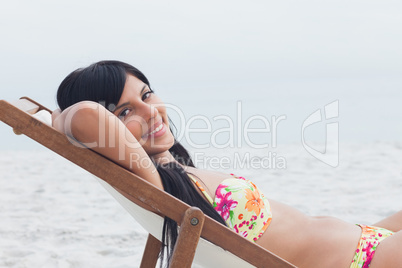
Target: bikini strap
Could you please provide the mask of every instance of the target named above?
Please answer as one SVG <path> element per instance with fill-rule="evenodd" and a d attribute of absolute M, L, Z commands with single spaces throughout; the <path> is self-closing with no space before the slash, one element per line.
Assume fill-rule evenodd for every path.
<path fill-rule="evenodd" d="M 187 174 L 193 181 L 199 189 L 204 195 L 208 201 L 212 204 L 214 203 L 212 198 L 210 196 L 205 190 L 202 186 L 194 177 L 194 176 L 188 173 Z"/>

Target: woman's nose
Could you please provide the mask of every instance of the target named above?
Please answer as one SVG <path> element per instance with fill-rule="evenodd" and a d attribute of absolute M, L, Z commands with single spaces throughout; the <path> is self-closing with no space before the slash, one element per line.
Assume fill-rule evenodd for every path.
<path fill-rule="evenodd" d="M 151 104 L 146 104 L 142 107 L 141 112 L 141 114 L 136 114 L 139 115 L 146 121 L 148 121 L 152 119 L 157 117 L 158 114 L 157 105 Z"/>
<path fill-rule="evenodd" d="M 150 107 L 151 117 L 149 118 L 153 119 L 151 118 L 156 118 L 158 114 L 158 111 L 156 105 L 152 105 L 151 103 Z"/>

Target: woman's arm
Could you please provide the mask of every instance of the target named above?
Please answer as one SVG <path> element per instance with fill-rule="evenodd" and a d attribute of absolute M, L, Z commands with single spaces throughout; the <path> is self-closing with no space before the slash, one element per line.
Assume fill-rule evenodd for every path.
<path fill-rule="evenodd" d="M 82 101 L 66 109 L 62 113 L 55 111 L 52 116 L 53 125 L 57 130 L 66 134 L 69 138 L 71 142 L 78 146 L 81 144 L 99 153 L 144 179 L 161 189 L 163 189 L 161 180 L 155 166 L 141 145 L 120 120 L 113 114 L 97 103 L 89 101 Z"/>

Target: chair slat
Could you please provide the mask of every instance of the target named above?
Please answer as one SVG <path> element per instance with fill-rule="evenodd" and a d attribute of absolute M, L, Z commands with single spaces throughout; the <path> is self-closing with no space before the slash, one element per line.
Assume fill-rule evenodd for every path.
<path fill-rule="evenodd" d="M 39 111 L 39 106 L 32 102 L 26 99 L 20 99 L 11 103 L 13 104 L 13 105 L 23 111 L 30 114 L 34 114 Z"/>

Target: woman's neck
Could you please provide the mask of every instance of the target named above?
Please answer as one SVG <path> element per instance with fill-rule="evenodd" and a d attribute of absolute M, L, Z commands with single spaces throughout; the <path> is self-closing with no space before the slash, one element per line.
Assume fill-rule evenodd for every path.
<path fill-rule="evenodd" d="M 167 150 L 167 151 L 150 156 L 156 164 L 165 164 L 170 162 L 174 162 L 178 163 L 171 153 Z"/>

